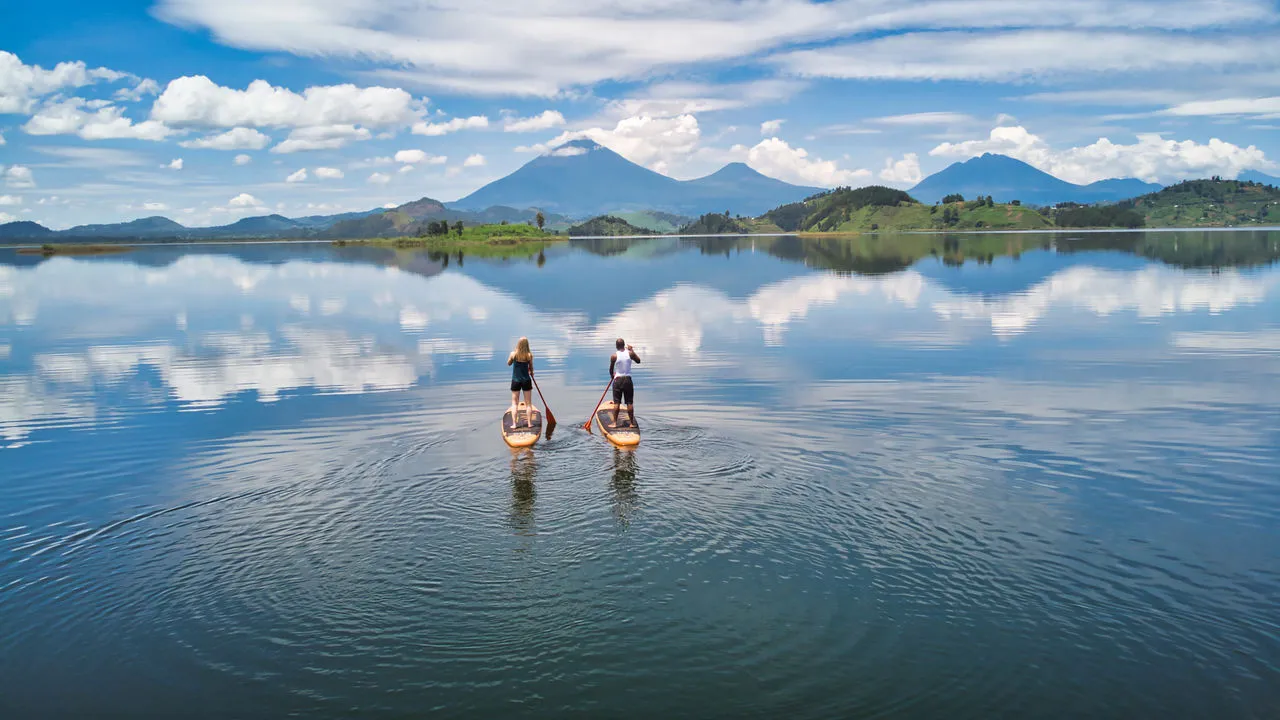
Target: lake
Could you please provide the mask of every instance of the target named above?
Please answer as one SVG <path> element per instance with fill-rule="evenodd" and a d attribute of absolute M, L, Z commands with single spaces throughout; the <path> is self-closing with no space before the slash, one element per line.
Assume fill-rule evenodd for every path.
<path fill-rule="evenodd" d="M 311 244 L 150 246 L 111 256 L 42 258 L 0 249 L 0 712 L 5 717 L 870 717 L 1276 717 L 1280 697 L 1280 231 L 599 240 L 557 244 L 532 257 L 477 257 Z M 508 450 L 497 427 L 509 399 L 506 356 L 520 334 L 531 338 L 540 385 L 560 425 L 530 453 Z M 605 386 L 614 338 L 635 344 L 636 407 L 645 440 L 631 453 L 581 429 Z"/>

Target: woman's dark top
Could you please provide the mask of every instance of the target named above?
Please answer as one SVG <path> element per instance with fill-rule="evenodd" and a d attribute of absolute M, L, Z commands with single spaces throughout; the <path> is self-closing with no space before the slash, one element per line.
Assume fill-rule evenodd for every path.
<path fill-rule="evenodd" d="M 513 369 L 512 382 L 526 383 L 530 382 L 531 378 L 529 373 L 530 361 L 523 361 L 514 360 L 512 364 Z"/>

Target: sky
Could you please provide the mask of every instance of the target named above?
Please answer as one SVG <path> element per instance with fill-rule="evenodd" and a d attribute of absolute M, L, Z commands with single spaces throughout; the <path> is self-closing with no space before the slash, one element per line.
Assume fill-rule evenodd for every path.
<path fill-rule="evenodd" d="M 228 223 L 247 216 L 277 213 L 292 217 L 392 206 L 421 197 L 453 201 L 569 139 L 588 137 L 651 169 L 681 179 L 703 176 L 734 160 L 791 183 L 822 186 L 884 184 L 908 189 L 923 176 L 986 151 L 1008 154 L 1074 183 L 1129 176 L 1160 183 L 1253 170 L 1280 175 L 1280 4 L 1275 0 L 704 0 L 694 3 L 672 0 L 201 0 L 45 0 L 10 4 L 0 25 L 0 222 L 29 219 L 53 228 L 164 215 L 190 226 Z"/>

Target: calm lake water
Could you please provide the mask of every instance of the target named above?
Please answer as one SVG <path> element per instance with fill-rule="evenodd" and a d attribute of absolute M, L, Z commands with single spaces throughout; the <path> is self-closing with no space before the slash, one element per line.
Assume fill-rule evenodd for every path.
<path fill-rule="evenodd" d="M 300 244 L 145 248 L 109 257 L 46 259 L 0 251 L 0 717 L 856 717 L 1276 717 L 1280 712 L 1280 272 L 1280 232 L 1185 233 L 580 241 L 505 260 Z M 531 453 L 515 454 L 502 443 L 497 422 L 509 399 L 506 354 L 520 334 L 531 337 L 540 383 L 560 426 Z M 580 429 L 606 383 L 608 356 L 618 335 L 637 347 L 636 400 L 645 440 L 632 454 Z"/>

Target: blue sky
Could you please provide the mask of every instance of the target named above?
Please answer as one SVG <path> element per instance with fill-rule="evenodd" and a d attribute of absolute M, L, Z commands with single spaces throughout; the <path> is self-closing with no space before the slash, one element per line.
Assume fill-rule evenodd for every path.
<path fill-rule="evenodd" d="M 1254 169 L 1280 175 L 1280 7 L 1273 1 L 934 0 L 925 2 L 874 0 L 631 0 L 398 0 L 377 4 L 361 0 L 134 0 L 110 3 L 46 0 L 7 7 L 0 39 L 0 221 L 34 220 L 55 228 L 163 214 L 193 227 L 276 211 L 291 216 L 366 209 L 428 196 L 452 201 L 569 138 L 587 136 L 644 165 L 679 178 L 697 177 L 737 160 L 780 179 L 812 185 L 881 183 L 904 187 L 952 162 L 989 151 L 1010 154 L 1075 183 L 1129 175 L 1160 182 Z"/>

